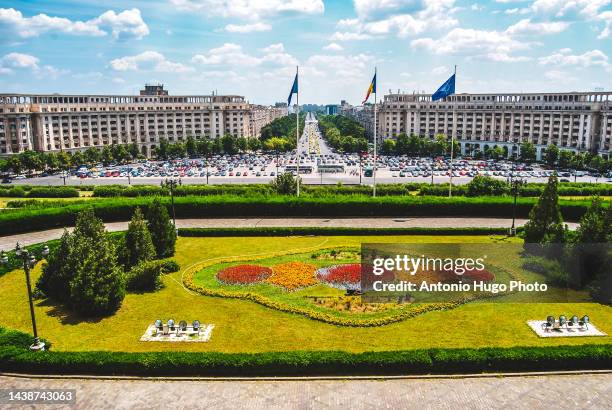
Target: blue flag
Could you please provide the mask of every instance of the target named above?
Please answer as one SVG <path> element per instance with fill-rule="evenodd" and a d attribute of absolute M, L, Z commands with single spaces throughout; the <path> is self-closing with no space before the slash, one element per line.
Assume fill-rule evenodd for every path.
<path fill-rule="evenodd" d="M 288 107 L 290 107 L 293 94 L 296 93 L 298 93 L 298 75 L 297 72 L 291 89 L 290 93 L 288 97 Z"/>
<path fill-rule="evenodd" d="M 432 95 L 432 102 L 446 97 L 455 93 L 455 74 L 453 74 L 445 83 L 441 85 L 437 91 Z"/>

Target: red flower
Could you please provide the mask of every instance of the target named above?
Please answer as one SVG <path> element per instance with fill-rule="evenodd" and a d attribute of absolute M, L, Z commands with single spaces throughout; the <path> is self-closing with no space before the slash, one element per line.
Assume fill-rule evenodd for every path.
<path fill-rule="evenodd" d="M 237 265 L 220 270 L 216 276 L 219 281 L 226 284 L 250 284 L 260 282 L 271 276 L 272 272 L 271 268 L 255 265 Z"/>

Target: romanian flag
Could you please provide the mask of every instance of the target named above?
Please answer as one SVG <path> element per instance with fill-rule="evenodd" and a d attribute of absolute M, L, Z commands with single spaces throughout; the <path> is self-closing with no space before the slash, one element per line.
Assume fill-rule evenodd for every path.
<path fill-rule="evenodd" d="M 367 101 L 369 97 L 372 93 L 376 93 L 376 72 L 370 84 L 365 98 L 362 103 L 363 104 Z"/>

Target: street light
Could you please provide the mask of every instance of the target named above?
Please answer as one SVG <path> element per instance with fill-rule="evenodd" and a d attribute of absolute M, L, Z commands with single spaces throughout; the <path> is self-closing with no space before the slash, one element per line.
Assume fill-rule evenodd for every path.
<path fill-rule="evenodd" d="M 510 236 L 516 236 L 515 218 L 516 220 L 516 207 L 517 199 L 520 187 L 524 182 L 523 180 L 515 178 L 516 160 L 515 154 L 517 149 L 517 145 L 515 143 L 513 146 L 512 161 L 512 171 L 510 177 L 511 190 L 514 198 L 513 204 L 512 225 L 510 229 Z"/>
<path fill-rule="evenodd" d="M 34 338 L 34 342 L 30 347 L 31 350 L 36 351 L 41 351 L 45 350 L 45 343 L 40 341 L 38 335 L 33 301 L 30 277 L 30 269 L 34 267 L 36 263 L 36 258 L 34 254 L 29 252 L 26 248 L 22 248 L 17 242 L 15 249 L 15 254 L 22 262 L 24 271 L 25 271 L 30 311 L 32 325 Z M 0 251 L 0 264 L 4 265 L 8 265 L 9 262 L 8 257 L 4 251 Z M 44 259 L 49 253 L 49 248 L 45 245 L 40 253 Z"/>

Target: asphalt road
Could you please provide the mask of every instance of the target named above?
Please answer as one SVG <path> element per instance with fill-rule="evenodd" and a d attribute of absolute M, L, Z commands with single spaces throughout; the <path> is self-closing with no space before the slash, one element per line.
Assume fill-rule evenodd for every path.
<path fill-rule="evenodd" d="M 157 185 L 167 178 L 155 177 L 133 177 L 128 181 L 127 177 L 82 178 L 70 177 L 66 179 L 66 185 L 108 185 L 117 184 L 126 185 L 130 183 L 136 185 Z M 352 176 L 347 172 L 340 174 L 324 174 L 300 175 L 304 184 L 315 185 L 321 184 L 330 185 L 341 183 L 347 185 L 360 185 L 360 176 Z M 264 184 L 269 182 L 275 177 L 258 177 L 254 176 L 240 177 L 229 177 L 209 177 L 208 184 Z M 412 182 L 431 183 L 431 177 L 392 177 L 390 171 L 379 171 L 376 180 L 378 184 L 395 183 L 408 183 Z M 55 186 L 64 184 L 62 177 L 52 176 L 36 178 L 28 178 L 20 180 L 14 180 L 12 184 L 19 185 Z M 204 185 L 208 183 L 206 177 L 181 177 L 182 184 L 197 184 Z M 602 183 L 608 180 L 600 178 L 596 179 L 591 177 L 578 177 L 577 182 L 593 183 L 598 182 Z M 473 178 L 467 177 L 453 177 L 453 184 L 459 185 L 468 183 Z M 449 177 L 434 177 L 434 183 L 449 183 Z M 373 185 L 373 178 L 361 177 L 361 185 Z M 547 178 L 529 178 L 528 182 L 546 182 Z"/>
<path fill-rule="evenodd" d="M 177 219 L 177 228 L 193 228 L 197 227 L 210 228 L 243 228 L 266 227 L 356 227 L 379 228 L 397 228 L 420 227 L 435 228 L 458 227 L 476 227 L 509 228 L 511 224 L 511 219 L 499 218 L 475 218 L 471 217 L 457 218 L 452 217 L 420 218 L 399 217 L 395 218 L 225 218 L 203 219 Z M 0 236 L 0 250 L 11 250 L 17 242 L 23 245 L 29 245 L 60 238 L 63 232 L 62 228 L 5 236 Z M 112 232 L 126 230 L 128 222 L 112 222 L 105 224 L 107 230 Z M 515 226 L 522 226 L 526 223 L 525 219 L 518 218 Z M 567 223 L 570 229 L 576 229 L 577 223 Z"/>

